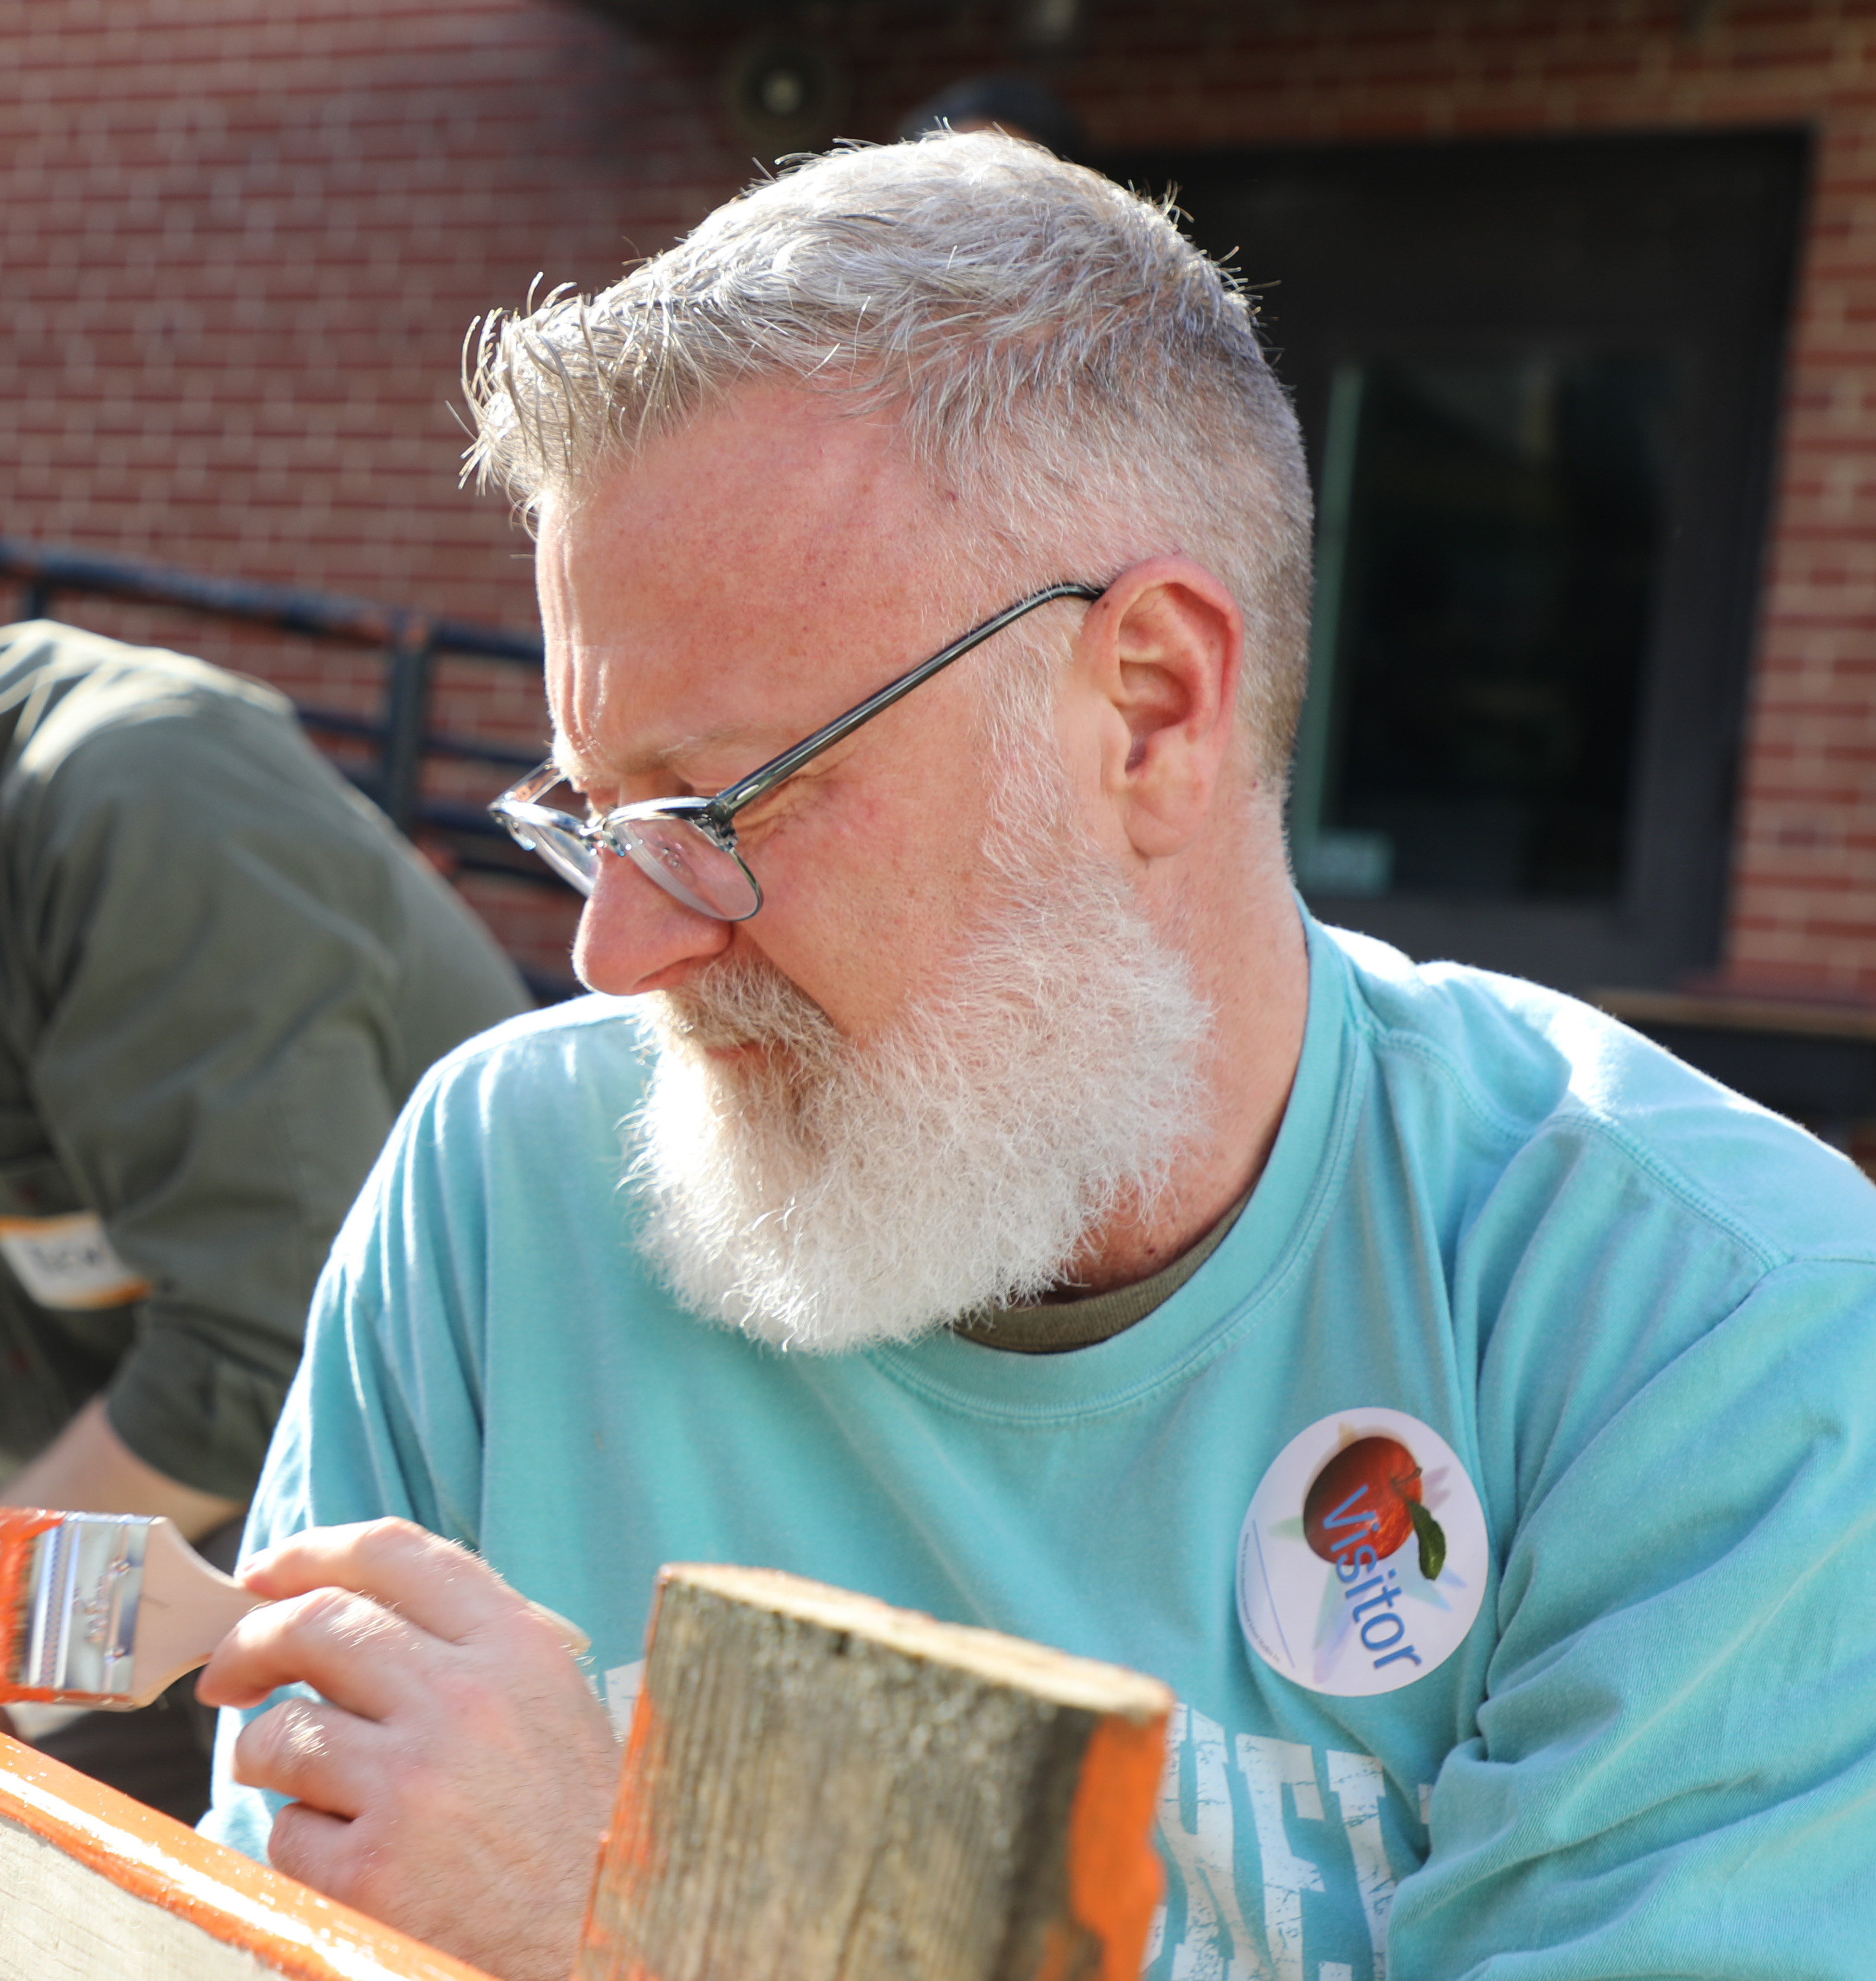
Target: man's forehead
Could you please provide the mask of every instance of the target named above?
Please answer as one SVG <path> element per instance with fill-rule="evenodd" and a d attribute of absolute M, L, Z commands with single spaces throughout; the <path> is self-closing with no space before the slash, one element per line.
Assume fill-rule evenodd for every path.
<path fill-rule="evenodd" d="M 934 494 L 897 458 L 888 428 L 803 404 L 800 395 L 751 394 L 651 445 L 575 498 L 549 499 L 541 513 L 540 576 L 558 761 L 572 774 L 635 775 L 705 757 L 745 764 L 795 740 L 800 729 L 861 694 L 920 655 L 927 631 L 947 624 L 937 581 Z"/>
<path fill-rule="evenodd" d="M 775 578 L 808 571 L 828 581 L 874 561 L 880 548 L 929 549 L 933 509 L 949 506 L 910 465 L 891 420 L 846 414 L 820 395 L 770 385 L 747 389 L 674 431 L 654 438 L 631 458 L 609 468 L 576 497 L 549 498 L 543 507 L 543 530 L 558 529 L 571 556 L 629 554 L 635 546 L 684 545 L 726 585 L 749 569 Z"/>
<path fill-rule="evenodd" d="M 705 608 L 672 614 L 648 607 L 621 614 L 617 628 L 585 621 L 567 638 L 550 643 L 548 685 L 555 761 L 578 784 L 605 783 L 675 771 L 687 777 L 702 764 L 735 774 L 795 741 L 802 726 L 788 711 L 790 676 L 800 677 L 758 628 L 728 631 Z"/>

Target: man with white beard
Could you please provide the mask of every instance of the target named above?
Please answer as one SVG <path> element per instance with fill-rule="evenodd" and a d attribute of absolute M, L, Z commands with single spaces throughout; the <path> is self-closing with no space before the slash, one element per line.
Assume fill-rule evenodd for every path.
<path fill-rule="evenodd" d="M 1205 1104 L 1194 1062 L 1205 1037 L 1206 1013 L 1180 957 L 1162 945 L 1083 834 L 1059 761 L 1033 741 L 1001 767 L 981 845 L 981 908 L 941 988 L 908 1001 L 887 1027 L 856 1046 L 787 977 L 758 958 L 721 961 L 684 988 L 650 994 L 645 1018 L 658 1047 L 644 1115 L 642 1248 L 687 1306 L 782 1345 L 835 1350 L 917 1335 L 992 1301 L 1038 1301 L 1052 1293 L 1085 1232 L 1122 1201 L 1163 1190 L 1175 1153 Z"/>
<path fill-rule="evenodd" d="M 595 998 L 505 1027 L 448 1061 L 418 1097 L 335 1249 L 249 1531 L 259 1610 L 222 1646 L 201 1689 L 225 1714 L 213 1832 L 512 1981 L 566 1973 L 660 1563 L 714 1558 L 782 1568 L 1156 1672 L 1180 1695 L 1160 1823 L 1169 1886 L 1149 1973 L 1349 1981 L 1355 1976 L 1857 1973 L 1869 1938 L 1876 1566 L 1865 1481 L 1876 1400 L 1876 1206 L 1849 1164 L 1567 998 L 1317 927 L 1288 885 L 1281 799 L 1307 656 L 1308 500 L 1295 427 L 1241 298 L 1155 208 L 1034 148 L 984 134 L 823 158 L 756 190 L 610 291 L 485 328 L 472 381 L 480 458 L 535 521 L 554 755 L 500 806 L 515 832 L 588 893 L 575 960 Z M 595 1640 L 591 1685 L 523 1596 L 573 1616 Z"/>

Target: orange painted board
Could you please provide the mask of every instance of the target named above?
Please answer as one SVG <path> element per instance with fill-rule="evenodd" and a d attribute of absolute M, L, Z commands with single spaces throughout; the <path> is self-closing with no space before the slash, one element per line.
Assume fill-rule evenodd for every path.
<path fill-rule="evenodd" d="M 1117 1714 L 1104 1717 L 1095 1726 L 1084 1759 L 1069 1817 L 1068 1838 L 1068 1909 L 1071 1916 L 1104 1949 L 1098 1981 L 1137 1981 L 1145 1957 L 1155 1914 L 1165 1895 L 1165 1869 L 1151 1840 L 1161 1790 L 1169 1712 L 1141 1723 Z"/>
<path fill-rule="evenodd" d="M 278 1973 L 302 1981 L 490 1981 L 482 1971 L 368 1918 L 12 1739 L 0 1735 L 0 1820 L 20 1825 L 124 1890 L 188 1920 L 216 1939 L 245 1949 Z"/>

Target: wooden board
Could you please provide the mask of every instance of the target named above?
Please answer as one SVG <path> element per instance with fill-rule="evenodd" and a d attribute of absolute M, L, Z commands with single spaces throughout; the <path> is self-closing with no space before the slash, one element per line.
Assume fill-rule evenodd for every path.
<path fill-rule="evenodd" d="M 489 1981 L 480 1971 L 373 1921 L 11 1739 L 0 1736 L 0 1981 Z"/>
<path fill-rule="evenodd" d="M 585 1981 L 1135 1981 L 1162 1877 L 1150 1838 L 1171 1695 L 1155 1680 L 984 1631 L 951 1626 L 773 1572 L 681 1566 L 662 1571 L 645 1675 L 576 1975 Z"/>

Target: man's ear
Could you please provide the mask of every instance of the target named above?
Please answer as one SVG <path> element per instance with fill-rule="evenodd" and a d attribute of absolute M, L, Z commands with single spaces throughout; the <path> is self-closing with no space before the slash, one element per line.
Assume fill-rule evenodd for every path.
<path fill-rule="evenodd" d="M 1111 584 L 1085 622 L 1080 658 L 1098 712 L 1102 792 L 1136 854 L 1149 860 L 1181 852 L 1211 821 L 1221 781 L 1229 774 L 1236 744 L 1235 711 L 1244 636 L 1242 616 L 1225 584 L 1205 568 L 1185 557 L 1165 554 L 1130 567 Z"/>

